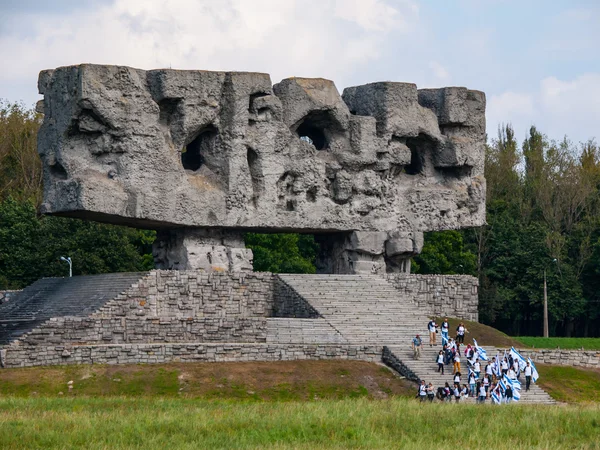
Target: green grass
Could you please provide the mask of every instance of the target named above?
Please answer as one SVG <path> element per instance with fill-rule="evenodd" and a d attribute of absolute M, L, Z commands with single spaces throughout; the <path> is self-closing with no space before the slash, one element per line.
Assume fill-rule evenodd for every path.
<path fill-rule="evenodd" d="M 537 364 L 536 366 L 540 374 L 540 378 L 537 383 L 555 399 L 562 402 L 574 403 L 593 402 L 600 402 L 600 370 L 584 369 L 566 366 L 550 365 Z"/>
<path fill-rule="evenodd" d="M 178 363 L 147 365 L 90 365 L 17 368 L 0 370 L 0 396 L 39 397 L 73 396 L 98 397 L 122 396 L 133 397 L 180 397 L 199 398 L 207 400 L 226 399 L 257 401 L 293 401 L 323 399 L 336 399 L 365 397 L 372 398 L 384 398 L 390 396 L 414 395 L 416 387 L 411 382 L 400 378 L 387 368 L 367 361 L 299 361 L 220 363 Z M 67 388 L 72 380 L 72 389 Z"/>
<path fill-rule="evenodd" d="M 279 402 L 255 403 L 229 401 L 213 402 L 185 399 L 117 399 L 45 398 L 29 399 L 12 397 L 0 399 L 0 449 L 59 449 L 76 448 L 116 450 L 120 449 L 275 448 L 391 448 L 414 449 L 440 448 L 549 449 L 600 449 L 600 407 L 596 405 L 578 406 L 514 406 L 421 404 L 409 399 L 373 400 L 366 399 L 311 402 Z"/>
<path fill-rule="evenodd" d="M 583 348 L 587 350 L 600 350 L 600 338 L 569 338 L 553 337 L 549 338 L 539 337 L 529 337 L 522 336 L 513 338 L 523 343 L 526 347 L 530 347 L 544 349 L 553 349 L 558 347 L 561 349 L 579 349 Z"/>

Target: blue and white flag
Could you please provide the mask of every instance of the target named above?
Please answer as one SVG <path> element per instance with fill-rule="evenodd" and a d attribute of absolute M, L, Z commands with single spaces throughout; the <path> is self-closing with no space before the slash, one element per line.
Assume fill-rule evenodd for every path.
<path fill-rule="evenodd" d="M 444 334 L 442 334 L 442 346 L 446 345 L 447 343 L 448 345 L 448 341 L 449 341 L 447 336 L 444 336 Z"/>
<path fill-rule="evenodd" d="M 532 380 L 535 384 L 539 376 L 539 374 L 531 358 L 528 358 L 532 371 Z"/>
<path fill-rule="evenodd" d="M 477 341 L 474 339 L 473 338 L 473 342 L 476 349 L 476 353 L 480 359 L 484 361 L 488 361 L 490 359 L 488 359 L 486 350 L 478 345 Z"/>
<path fill-rule="evenodd" d="M 493 404 L 500 404 L 500 398 L 498 394 L 496 389 L 491 393 L 491 397 Z"/>
<path fill-rule="evenodd" d="M 508 383 L 506 382 L 504 378 L 500 380 L 498 384 L 503 391 L 505 391 Z"/>
<path fill-rule="evenodd" d="M 514 389 L 513 390 L 513 400 L 517 402 L 519 401 L 521 397 L 520 390 Z"/>
<path fill-rule="evenodd" d="M 514 359 L 518 361 L 519 367 L 522 372 L 526 366 L 526 359 L 513 347 L 511 347 L 510 353 L 513 358 Z"/>

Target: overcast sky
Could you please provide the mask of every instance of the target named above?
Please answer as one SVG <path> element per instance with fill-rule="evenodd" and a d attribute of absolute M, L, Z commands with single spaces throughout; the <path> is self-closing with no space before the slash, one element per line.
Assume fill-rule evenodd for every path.
<path fill-rule="evenodd" d="M 0 0 L 0 98 L 32 104 L 40 98 L 36 86 L 38 72 L 43 69 L 86 62 L 125 65 L 146 69 L 161 68 L 258 71 L 270 73 L 273 83 L 290 76 L 321 77 L 334 80 L 338 88 L 384 80 L 414 82 L 420 87 L 462 86 L 485 91 L 487 98 L 488 134 L 494 138 L 499 122 L 512 122 L 520 141 L 532 123 L 551 138 L 560 139 L 565 135 L 575 142 L 595 137 L 600 141 L 600 0 L 224 0 Z"/>

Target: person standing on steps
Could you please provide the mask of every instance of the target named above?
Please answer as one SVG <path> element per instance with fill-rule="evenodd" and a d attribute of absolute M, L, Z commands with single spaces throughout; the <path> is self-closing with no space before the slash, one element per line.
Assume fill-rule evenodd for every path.
<path fill-rule="evenodd" d="M 485 388 L 482 383 L 477 383 L 478 399 L 478 403 L 483 404 L 484 404 L 486 399 L 487 393 Z"/>
<path fill-rule="evenodd" d="M 456 340 L 457 343 L 463 343 L 464 345 L 464 337 L 467 330 L 462 322 L 461 322 L 457 328 L 456 331 L 457 331 Z"/>
<path fill-rule="evenodd" d="M 508 371 L 509 365 L 507 359 L 508 358 L 504 358 L 501 363 L 501 371 L 502 375 L 506 375 Z"/>
<path fill-rule="evenodd" d="M 527 362 L 524 371 L 526 382 L 526 391 L 529 391 L 530 389 L 531 380 L 532 376 L 532 369 L 530 364 L 528 360 Z"/>
<path fill-rule="evenodd" d="M 458 371 L 454 374 L 454 378 L 453 380 L 455 385 L 459 385 L 460 387 L 461 379 L 461 375 L 460 371 Z"/>
<path fill-rule="evenodd" d="M 479 360 L 480 359 L 476 359 L 473 370 L 474 370 L 474 372 L 476 379 L 479 379 L 481 371 L 481 366 Z"/>
<path fill-rule="evenodd" d="M 436 345 L 436 341 L 437 325 L 433 319 L 428 323 L 429 338 L 430 342 L 430 348 L 434 345 Z"/>
<path fill-rule="evenodd" d="M 442 342 L 443 345 L 445 341 L 447 344 L 448 340 L 449 326 L 448 320 L 449 319 L 445 318 L 441 326 Z"/>
<path fill-rule="evenodd" d="M 412 343 L 413 355 L 415 360 L 417 360 L 420 358 L 422 345 L 422 341 L 419 335 L 417 334 L 415 338 L 413 338 Z"/>
<path fill-rule="evenodd" d="M 438 374 L 441 370 L 441 374 L 444 375 L 444 356 L 443 351 L 440 350 L 439 354 L 437 356 L 438 372 L 437 370 Z"/>
<path fill-rule="evenodd" d="M 454 356 L 453 374 L 460 372 L 461 368 L 460 361 L 460 353 L 461 352 L 457 351 Z"/>
<path fill-rule="evenodd" d="M 474 373 L 472 371 L 469 375 L 469 380 L 470 391 L 470 395 L 474 397 L 476 395 L 475 391 L 476 383 L 477 380 Z"/>

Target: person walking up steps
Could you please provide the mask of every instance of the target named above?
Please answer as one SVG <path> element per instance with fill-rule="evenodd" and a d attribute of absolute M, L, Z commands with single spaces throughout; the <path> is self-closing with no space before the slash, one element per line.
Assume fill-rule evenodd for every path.
<path fill-rule="evenodd" d="M 532 376 L 532 369 L 530 364 L 528 360 L 525 368 L 524 371 L 526 382 L 526 391 L 529 391 L 530 389 L 531 380 Z"/>
<path fill-rule="evenodd" d="M 417 334 L 415 338 L 413 338 L 412 343 L 413 355 L 415 360 L 417 360 L 420 358 L 422 345 L 422 341 L 419 335 Z"/>
<path fill-rule="evenodd" d="M 441 370 L 441 374 L 444 375 L 444 356 L 443 351 L 440 351 L 438 355 L 437 356 L 438 372 L 437 370 L 438 374 Z"/>
<path fill-rule="evenodd" d="M 437 325 L 433 319 L 428 323 L 429 338 L 430 342 L 430 348 L 434 345 L 436 345 L 436 341 Z"/>

